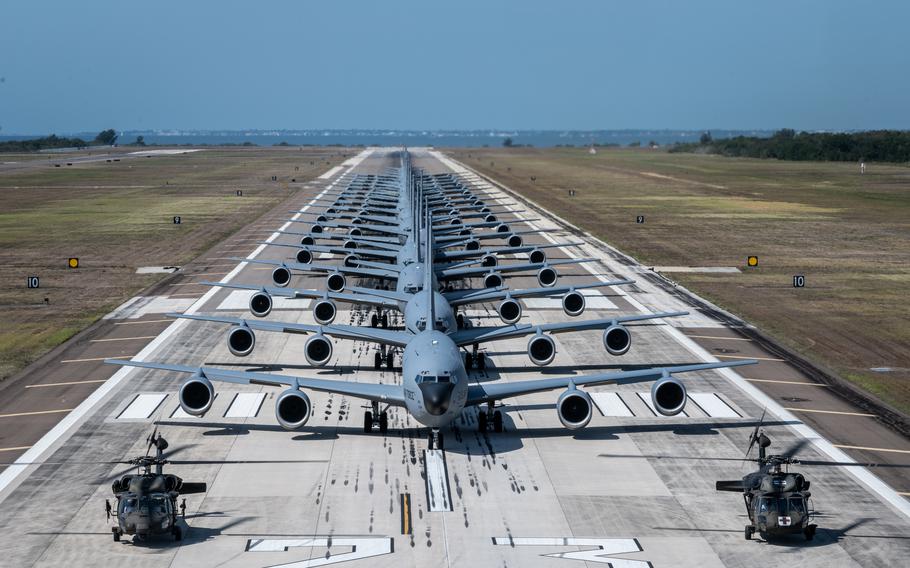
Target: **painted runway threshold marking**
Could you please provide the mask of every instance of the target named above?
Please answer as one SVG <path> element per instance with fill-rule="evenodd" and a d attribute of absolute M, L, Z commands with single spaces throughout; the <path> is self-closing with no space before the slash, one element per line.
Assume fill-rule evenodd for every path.
<path fill-rule="evenodd" d="M 327 548 L 330 550 L 323 556 L 280 564 L 269 564 L 271 568 L 309 568 L 328 565 L 389 554 L 393 552 L 393 539 L 389 537 L 345 537 L 329 536 L 327 537 L 305 537 L 293 539 L 251 539 L 247 541 L 246 552 L 258 553 L 265 552 L 288 552 L 294 548 Z M 333 554 L 331 549 L 340 547 L 351 551 Z"/>
<path fill-rule="evenodd" d="M 546 557 L 575 560 L 604 564 L 608 564 L 614 568 L 649 568 L 653 565 L 649 561 L 615 558 L 614 555 L 623 555 L 644 552 L 636 538 L 577 538 L 573 537 L 551 538 L 519 537 L 493 537 L 493 545 L 514 547 L 525 546 L 541 546 L 554 547 L 565 546 L 588 547 L 598 547 L 590 550 L 546 554 L 540 555 Z"/>

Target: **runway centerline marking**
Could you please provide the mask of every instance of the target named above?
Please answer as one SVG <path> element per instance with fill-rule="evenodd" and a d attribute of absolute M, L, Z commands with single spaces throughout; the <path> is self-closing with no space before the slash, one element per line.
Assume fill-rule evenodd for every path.
<path fill-rule="evenodd" d="M 789 407 L 784 407 L 785 410 L 798 412 L 815 413 L 825 414 L 842 415 L 865 417 L 877 417 L 877 415 L 873 414 L 839 411 L 812 409 Z"/>
<path fill-rule="evenodd" d="M 98 339 L 90 340 L 90 343 L 103 342 L 125 341 L 134 340 L 154 339 L 157 336 L 137 336 L 139 337 L 118 338 L 114 338 Z"/>
<path fill-rule="evenodd" d="M 40 411 L 35 411 L 15 413 L 0 414 L 0 418 L 5 418 L 25 416 L 41 415 L 59 413 L 64 413 L 71 412 L 74 408 L 69 408 L 65 409 L 60 409 Z"/>
<path fill-rule="evenodd" d="M 50 383 L 27 385 L 23 388 L 37 388 L 52 387 L 74 385 L 82 384 L 103 383 L 108 379 L 96 379 L 94 380 L 70 381 L 64 382 Z"/>
<path fill-rule="evenodd" d="M 95 358 L 86 358 L 80 359 L 62 360 L 59 362 L 63 363 L 76 363 L 81 362 L 102 361 L 106 359 L 131 359 L 135 355 L 130 355 L 126 356 L 99 357 Z"/>

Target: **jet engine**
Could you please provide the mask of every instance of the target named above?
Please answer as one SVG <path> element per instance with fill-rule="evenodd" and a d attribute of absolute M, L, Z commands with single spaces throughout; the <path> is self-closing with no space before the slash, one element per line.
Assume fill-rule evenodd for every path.
<path fill-rule="evenodd" d="M 507 242 L 510 247 L 515 248 L 521 247 L 523 243 L 522 237 L 518 235 L 512 235 L 508 238 Z"/>
<path fill-rule="evenodd" d="M 481 266 L 486 267 L 493 267 L 498 265 L 498 259 L 495 255 L 491 254 L 485 254 L 481 259 Z"/>
<path fill-rule="evenodd" d="M 504 280 L 501 274 L 495 271 L 491 271 L 484 276 L 484 288 L 497 288 L 503 285 Z"/>
<path fill-rule="evenodd" d="M 607 351 L 614 356 L 620 356 L 628 352 L 631 346 L 631 333 L 624 327 L 618 324 L 614 324 L 605 329 L 603 335 L 603 343 Z"/>
<path fill-rule="evenodd" d="M 227 343 L 229 351 L 234 355 L 238 357 L 246 357 L 252 352 L 255 346 L 255 335 L 249 327 L 241 325 L 242 326 L 234 326 L 229 332 L 227 338 Z"/>
<path fill-rule="evenodd" d="M 511 298 L 507 298 L 502 301 L 498 307 L 498 313 L 502 321 L 506 324 L 510 325 L 519 321 L 522 314 L 521 304 L 517 301 Z"/>
<path fill-rule="evenodd" d="M 271 296 L 265 292 L 257 292 L 251 296 L 249 303 L 249 309 L 252 315 L 259 317 L 265 317 L 270 313 L 273 306 L 273 301 Z"/>
<path fill-rule="evenodd" d="M 506 224 L 504 223 L 500 223 L 496 228 L 496 232 L 499 233 L 507 233 L 511 232 L 511 231 L 510 227 Z"/>
<path fill-rule="evenodd" d="M 686 390 L 683 384 L 677 378 L 670 376 L 666 376 L 652 384 L 651 395 L 653 406 L 659 413 L 665 416 L 674 416 L 680 413 L 685 407 L 687 396 Z"/>
<path fill-rule="evenodd" d="M 356 254 L 349 254 L 345 256 L 345 257 L 343 262 L 345 266 L 351 268 L 357 266 L 357 262 L 361 258 Z"/>
<path fill-rule="evenodd" d="M 348 240 L 343 243 L 343 248 L 352 250 L 357 249 L 357 243 L 352 240 Z"/>
<path fill-rule="evenodd" d="M 362 231 L 360 228 L 354 227 L 349 230 L 348 234 L 349 236 L 358 237 L 363 235 Z"/>
<path fill-rule="evenodd" d="M 200 416 L 206 412 L 211 408 L 214 398 L 214 389 L 212 384 L 202 373 L 198 373 L 184 382 L 179 389 L 178 397 L 181 408 L 188 414 L 195 416 Z"/>
<path fill-rule="evenodd" d="M 319 367 L 323 366 L 331 359 L 333 351 L 332 342 L 326 337 L 322 333 L 311 336 L 305 343 L 305 358 L 311 365 Z"/>
<path fill-rule="evenodd" d="M 321 325 L 327 325 L 332 323 L 336 317 L 337 311 L 336 305 L 332 300 L 325 298 L 316 302 L 313 308 L 314 319 Z"/>
<path fill-rule="evenodd" d="M 454 226 L 458 226 L 463 224 L 462 220 L 457 217 L 450 220 L 450 225 Z"/>
<path fill-rule="evenodd" d="M 291 271 L 287 267 L 283 266 L 278 266 L 272 271 L 271 276 L 273 281 L 277 286 L 281 287 L 285 287 L 289 285 L 291 278 Z"/>
<path fill-rule="evenodd" d="M 310 400 L 306 394 L 296 389 L 291 388 L 284 391 L 276 400 L 275 411 L 277 420 L 281 427 L 287 430 L 296 430 L 305 425 L 310 416 L 312 406 Z"/>
<path fill-rule="evenodd" d="M 536 264 L 539 263 L 544 263 L 546 260 L 546 254 L 543 249 L 535 248 L 529 252 L 529 261 Z"/>
<path fill-rule="evenodd" d="M 565 313 L 571 317 L 575 317 L 583 313 L 586 306 L 586 302 L 584 294 L 575 290 L 571 290 L 562 296 L 562 306 Z"/>
<path fill-rule="evenodd" d="M 558 278 L 558 274 L 555 268 L 549 266 L 545 266 L 539 270 L 537 274 L 537 279 L 540 285 L 544 287 L 551 287 L 555 285 Z"/>
<path fill-rule="evenodd" d="M 465 245 L 465 250 L 469 251 L 478 250 L 479 250 L 480 246 L 480 244 L 477 240 L 473 239 L 468 241 L 467 241 Z"/>
<path fill-rule="evenodd" d="M 555 341 L 550 336 L 540 333 L 531 337 L 528 342 L 527 347 L 528 356 L 533 364 L 540 366 L 545 366 L 552 362 L 555 357 L 556 351 Z"/>
<path fill-rule="evenodd" d="M 316 218 L 316 222 L 319 223 L 324 223 L 328 221 L 328 219 L 325 215 L 321 214 Z"/>
<path fill-rule="evenodd" d="M 324 232 L 324 228 L 320 225 L 318 224 L 314 224 L 311 228 L 310 232 L 313 233 L 320 234 Z"/>
<path fill-rule="evenodd" d="M 484 221 L 488 223 L 492 223 L 497 221 L 498 220 L 496 216 L 492 214 L 488 214 L 484 217 Z"/>
<path fill-rule="evenodd" d="M 296 259 L 298 263 L 303 264 L 310 264 L 313 258 L 312 254 L 309 250 L 304 248 L 305 249 L 299 249 L 296 255 Z"/>
<path fill-rule="evenodd" d="M 574 388 L 570 388 L 563 392 L 558 399 L 556 404 L 558 417 L 563 426 L 569 429 L 574 430 L 583 428 L 589 424 L 593 414 L 593 405 L 590 396 L 585 392 Z"/>
<path fill-rule="evenodd" d="M 304 246 L 311 246 L 315 244 L 315 239 L 312 238 L 314 237 L 309 236 L 305 236 L 301 238 L 300 244 Z"/>
<path fill-rule="evenodd" d="M 329 290 L 333 292 L 339 292 L 343 291 L 346 286 L 346 279 L 344 275 L 339 272 L 333 272 L 327 276 L 326 283 Z"/>

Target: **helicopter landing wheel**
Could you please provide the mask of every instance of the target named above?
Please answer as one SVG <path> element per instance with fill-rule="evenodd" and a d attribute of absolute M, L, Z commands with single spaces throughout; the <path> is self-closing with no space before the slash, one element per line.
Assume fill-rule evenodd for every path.
<path fill-rule="evenodd" d="M 182 529 L 178 526 L 174 526 L 173 531 L 174 540 L 177 541 L 182 541 L 183 535 Z"/>
<path fill-rule="evenodd" d="M 744 535 L 746 540 L 751 540 L 754 533 L 754 527 L 747 525 L 744 530 Z"/>
<path fill-rule="evenodd" d="M 817 525 L 811 524 L 805 527 L 804 531 L 804 536 L 806 541 L 813 541 L 816 531 Z"/>
<path fill-rule="evenodd" d="M 121 535 L 119 529 L 115 528 L 113 530 L 112 528 L 113 540 L 115 542 L 120 542 L 121 538 Z"/>

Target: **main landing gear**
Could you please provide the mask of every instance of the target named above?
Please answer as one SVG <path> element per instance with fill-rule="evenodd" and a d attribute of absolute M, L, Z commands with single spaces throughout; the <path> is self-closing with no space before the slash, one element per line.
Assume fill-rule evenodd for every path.
<path fill-rule="evenodd" d="M 385 346 L 380 346 L 374 356 L 374 369 L 379 371 L 384 363 L 388 370 L 392 370 L 394 367 L 394 355 L 392 349 L 388 348 Z"/>
<path fill-rule="evenodd" d="M 444 437 L 438 428 L 432 428 L 428 436 L 428 450 L 440 450 L 444 449 Z"/>
<path fill-rule="evenodd" d="M 371 319 L 371 327 L 375 328 L 380 326 L 383 328 L 388 328 L 389 321 L 388 318 L 388 314 L 377 311 L 376 313 L 372 314 Z"/>
<path fill-rule="evenodd" d="M 388 416 L 387 411 L 379 412 L 379 403 L 374 400 L 371 404 L 372 410 L 365 411 L 363 428 L 365 433 L 371 433 L 374 425 L 378 425 L 380 433 L 384 435 L 388 432 Z"/>
<path fill-rule="evenodd" d="M 465 352 L 465 369 L 470 369 L 474 364 L 477 369 L 481 371 L 485 369 L 485 354 L 482 352 L 478 352 L 478 345 L 474 344 L 471 352 Z"/>
<path fill-rule="evenodd" d="M 480 410 L 478 414 L 478 430 L 481 432 L 486 432 L 492 424 L 493 432 L 500 433 L 504 430 L 503 429 L 502 415 L 501 411 L 495 410 L 492 401 L 488 406 L 487 410 Z"/>

